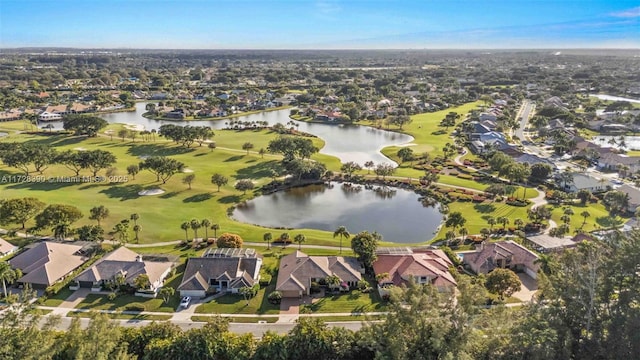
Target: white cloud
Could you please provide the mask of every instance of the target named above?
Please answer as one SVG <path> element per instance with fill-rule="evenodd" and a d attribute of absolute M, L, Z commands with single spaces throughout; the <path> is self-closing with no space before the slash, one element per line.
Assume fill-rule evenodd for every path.
<path fill-rule="evenodd" d="M 621 11 L 610 13 L 610 15 L 616 17 L 629 18 L 633 18 L 640 17 L 640 6 L 637 7 Z"/>
<path fill-rule="evenodd" d="M 340 6 L 336 1 L 320 0 L 315 3 L 315 6 L 319 13 L 326 15 L 333 14 L 334 14 L 341 11 L 341 7 Z"/>

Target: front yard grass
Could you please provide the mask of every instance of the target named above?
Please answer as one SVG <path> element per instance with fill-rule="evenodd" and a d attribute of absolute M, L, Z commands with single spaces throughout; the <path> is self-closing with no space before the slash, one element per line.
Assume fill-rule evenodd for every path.
<path fill-rule="evenodd" d="M 75 292 L 67 287 L 63 287 L 57 294 L 47 298 L 42 304 L 44 306 L 56 307 L 60 305 L 65 300 Z"/>
<path fill-rule="evenodd" d="M 278 317 L 225 317 L 225 319 L 229 319 L 230 322 L 235 323 L 257 323 L 263 321 L 267 323 L 274 323 L 278 321 Z M 196 315 L 191 317 L 191 321 L 202 322 L 207 322 L 214 318 L 212 317 L 214 316 Z"/>
<path fill-rule="evenodd" d="M 173 312 L 179 304 L 179 300 L 177 296 L 172 297 L 169 303 L 165 304 L 161 298 L 149 299 L 131 295 L 119 295 L 112 301 L 108 299 L 107 295 L 95 294 L 90 294 L 75 307 L 78 309 L 108 310 L 123 311 L 127 310 L 127 306 L 139 306 L 144 307 L 144 311 L 153 312 Z"/>
<path fill-rule="evenodd" d="M 513 227 L 514 220 L 518 218 L 522 220 L 526 223 L 528 221 L 527 212 L 528 207 L 518 207 L 509 205 L 502 202 L 492 202 L 486 201 L 482 203 L 462 202 L 453 202 L 448 205 L 450 212 L 461 212 L 466 220 L 464 227 L 468 230 L 468 235 L 479 235 L 482 228 L 490 228 L 487 220 L 490 216 L 496 219 L 499 217 L 504 217 L 508 218 L 510 222 L 507 227 Z M 441 240 L 445 238 L 445 233 L 451 229 L 443 225 L 434 240 Z M 494 228 L 500 228 L 503 226 L 497 223 Z"/>
<path fill-rule="evenodd" d="M 313 313 L 355 313 L 378 312 L 382 312 L 387 310 L 387 306 L 382 300 L 375 289 L 368 293 L 363 293 L 358 290 L 353 290 L 347 293 L 333 295 L 329 294 L 313 303 L 313 304 L 302 305 L 301 310 L 303 308 Z"/>
<path fill-rule="evenodd" d="M 141 314 L 132 314 L 110 313 L 105 313 L 106 316 L 111 319 L 118 319 L 137 320 L 160 321 L 166 321 L 171 319 L 172 315 Z M 72 317 L 87 318 L 91 318 L 95 315 L 91 312 L 80 312 L 72 311 L 67 313 L 67 316 Z"/>
<path fill-rule="evenodd" d="M 207 303 L 200 305 L 195 309 L 195 313 L 228 314 L 279 314 L 279 305 L 270 304 L 267 298 L 268 294 L 275 290 L 275 277 L 269 286 L 260 289 L 255 297 L 249 300 L 248 306 L 246 301 L 241 294 L 230 294 L 224 295 Z"/>

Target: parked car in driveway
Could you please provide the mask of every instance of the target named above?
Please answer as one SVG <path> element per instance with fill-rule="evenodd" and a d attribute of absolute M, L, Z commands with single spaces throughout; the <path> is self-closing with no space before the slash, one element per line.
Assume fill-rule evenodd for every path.
<path fill-rule="evenodd" d="M 187 308 L 189 306 L 191 299 L 191 297 L 186 296 L 182 298 L 179 306 L 185 308 Z"/>

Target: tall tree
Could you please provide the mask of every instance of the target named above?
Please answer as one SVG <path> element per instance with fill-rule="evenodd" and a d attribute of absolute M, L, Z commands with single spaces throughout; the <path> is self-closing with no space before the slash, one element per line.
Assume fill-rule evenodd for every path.
<path fill-rule="evenodd" d="M 211 221 L 208 219 L 203 219 L 200 223 L 202 228 L 204 228 L 205 232 L 205 239 L 207 240 L 209 239 L 208 234 L 209 227 L 212 225 Z"/>
<path fill-rule="evenodd" d="M 226 185 L 228 182 L 228 178 L 221 174 L 217 173 L 212 175 L 211 180 L 212 184 L 216 185 L 218 190 L 219 193 L 220 191 L 220 187 Z"/>
<path fill-rule="evenodd" d="M 333 234 L 333 238 L 340 236 L 340 248 L 339 252 L 341 255 L 342 251 L 342 242 L 343 238 L 349 239 L 351 235 L 350 234 L 346 228 L 345 226 L 340 226 L 335 230 Z"/>
<path fill-rule="evenodd" d="M 182 180 L 183 184 L 187 184 L 189 189 L 190 190 L 191 190 L 191 186 L 196 176 L 195 174 L 191 173 L 192 174 L 187 174 Z"/>
<path fill-rule="evenodd" d="M 153 156 L 146 159 L 138 165 L 141 170 L 148 170 L 157 176 L 157 181 L 161 180 L 164 185 L 173 175 L 181 172 L 184 168 L 184 163 L 178 161 L 174 159 L 162 156 Z"/>
<path fill-rule="evenodd" d="M 263 234 L 263 240 L 267 242 L 268 246 L 267 245 L 267 249 L 270 249 L 271 242 L 273 238 L 272 234 L 271 232 L 267 232 Z"/>
<path fill-rule="evenodd" d="M 188 235 L 188 230 L 190 227 L 190 223 L 188 222 L 183 222 L 182 224 L 181 222 L 180 228 L 185 231 L 185 241 L 189 242 Z"/>
<path fill-rule="evenodd" d="M 36 198 L 28 197 L 26 198 L 20 198 L 8 199 L 0 201 L 0 224 L 7 224 L 14 223 L 21 224 L 23 230 L 25 227 L 26 222 L 36 216 L 45 206 L 45 204 Z"/>
<path fill-rule="evenodd" d="M 357 233 L 351 240 L 351 247 L 358 259 L 358 260 L 362 262 L 364 266 L 366 271 L 372 271 L 373 264 L 377 259 L 376 251 L 377 249 L 379 240 L 377 236 L 366 231 Z"/>
<path fill-rule="evenodd" d="M 306 240 L 306 236 L 303 234 L 298 234 L 294 237 L 294 241 L 299 244 L 299 250 L 301 250 L 302 242 L 303 244 Z"/>
<path fill-rule="evenodd" d="M 109 209 L 107 208 L 103 205 L 99 205 L 90 209 L 90 214 L 89 219 L 97 221 L 98 226 L 102 225 L 101 224 L 101 220 L 102 220 L 106 219 L 109 215 Z"/>
<path fill-rule="evenodd" d="M 16 270 L 12 269 L 10 265 L 6 262 L 2 261 L 0 264 L 0 282 L 2 280 L 3 292 L 5 299 L 8 295 L 6 287 L 7 283 L 10 284 L 12 283 L 22 276 L 20 270 Z"/>

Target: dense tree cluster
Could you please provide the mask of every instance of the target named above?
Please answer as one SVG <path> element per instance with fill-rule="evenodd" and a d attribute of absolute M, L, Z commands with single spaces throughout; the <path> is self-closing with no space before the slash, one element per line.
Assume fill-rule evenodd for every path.
<path fill-rule="evenodd" d="M 73 131 L 75 135 L 85 135 L 89 137 L 95 137 L 101 129 L 107 126 L 108 122 L 100 117 L 84 115 L 66 115 L 63 120 L 63 126 L 65 130 Z"/>
<path fill-rule="evenodd" d="M 192 126 L 188 125 L 184 126 L 180 126 L 171 124 L 165 124 L 160 127 L 158 133 L 159 135 L 178 143 L 185 147 L 190 148 L 193 143 L 196 142 L 201 146 L 206 141 L 212 138 L 214 134 L 210 127 L 204 126 Z"/>

